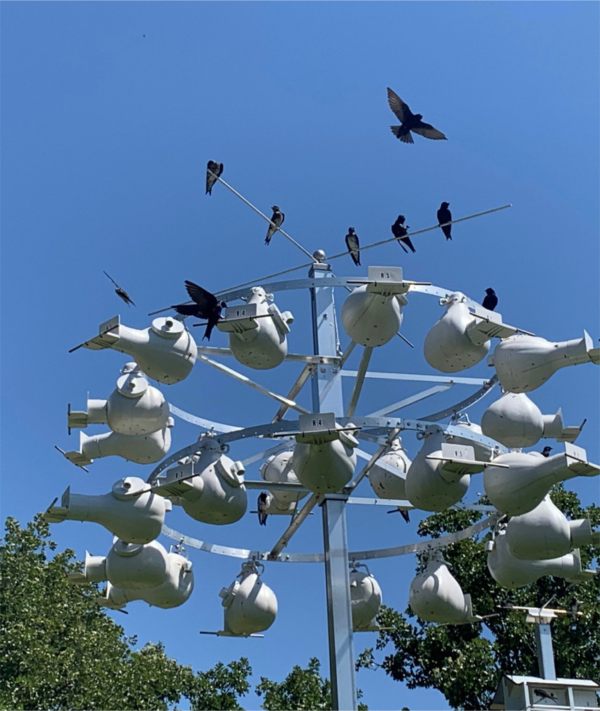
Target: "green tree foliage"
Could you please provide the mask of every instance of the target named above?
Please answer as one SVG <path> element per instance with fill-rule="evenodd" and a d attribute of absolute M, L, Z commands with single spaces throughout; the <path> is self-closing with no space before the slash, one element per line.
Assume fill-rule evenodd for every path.
<path fill-rule="evenodd" d="M 247 659 L 242 657 L 239 661 L 230 662 L 227 666 L 219 662 L 211 670 L 198 674 L 192 692 L 188 695 L 194 710 L 238 709 L 242 708 L 238 703 L 238 697 L 246 694 L 250 688 L 248 678 L 253 672 Z"/>
<path fill-rule="evenodd" d="M 68 582 L 68 573 L 78 570 L 72 551 L 56 552 L 56 546 L 49 538 L 47 523 L 39 516 L 22 530 L 14 519 L 7 519 L 5 539 L 0 549 L 0 709 L 165 709 L 185 698 L 194 709 L 239 709 L 238 697 L 248 691 L 251 671 L 248 660 L 243 658 L 226 666 L 220 663 L 209 671 L 197 673 L 167 657 L 161 644 L 149 644 L 140 650 L 134 650 L 135 638 L 125 636 L 123 630 L 97 604 L 98 589 L 95 585 L 74 586 Z"/>
<path fill-rule="evenodd" d="M 382 628 L 375 648 L 384 652 L 383 660 L 378 664 L 372 649 L 365 650 L 359 657 L 357 666 L 365 668 L 380 667 L 394 679 L 405 682 L 409 688 L 430 687 L 437 688 L 454 708 L 486 709 L 503 673 L 538 676 L 533 625 L 525 622 L 525 613 L 504 609 L 510 605 L 540 606 L 552 599 L 552 606 L 571 610 L 575 604 L 582 615 L 561 617 L 552 623 L 556 668 L 558 677 L 597 679 L 600 654 L 600 577 L 573 585 L 565 580 L 548 576 L 517 590 L 507 590 L 497 585 L 487 570 L 484 540 L 477 541 L 469 539 L 446 547 L 444 554 L 454 576 L 471 596 L 475 613 L 482 616 L 498 614 L 480 623 L 456 626 L 439 626 L 414 617 L 408 608 L 404 614 L 384 606 L 377 620 Z M 451 510 L 427 517 L 419 527 L 419 535 L 433 538 L 462 529 L 482 518 L 482 514 L 472 511 Z M 593 505 L 583 509 L 577 496 L 560 485 L 550 494 L 554 502 L 569 518 L 589 518 L 594 526 L 600 525 L 600 508 Z M 600 550 L 587 546 L 581 550 L 583 567 L 597 567 Z"/>
<path fill-rule="evenodd" d="M 320 672 L 320 661 L 316 658 L 311 658 L 306 669 L 296 665 L 283 682 L 274 682 L 262 676 L 255 692 L 260 696 L 264 696 L 263 708 L 272 711 L 299 709 L 332 709 L 330 681 L 322 679 Z"/>
<path fill-rule="evenodd" d="M 256 693 L 260 696 L 265 696 L 262 708 L 271 711 L 279 711 L 331 709 L 332 703 L 331 686 L 329 680 L 322 678 L 320 674 L 320 661 L 316 658 L 310 658 L 306 669 L 296 665 L 282 682 L 275 682 L 263 677 L 256 688 Z M 359 702 L 357 711 L 368 711 L 368 705 Z M 362 692 L 357 689 L 357 699 L 361 698 Z"/>

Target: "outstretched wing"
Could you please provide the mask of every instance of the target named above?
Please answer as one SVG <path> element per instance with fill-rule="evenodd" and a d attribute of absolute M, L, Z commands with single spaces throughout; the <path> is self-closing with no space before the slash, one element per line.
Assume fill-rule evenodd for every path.
<path fill-rule="evenodd" d="M 103 269 L 103 272 L 115 286 L 115 287 L 120 288 L 116 281 L 105 271 Z"/>
<path fill-rule="evenodd" d="M 203 316 L 207 318 L 209 314 L 218 304 L 218 300 L 216 296 L 206 290 L 193 282 L 186 280 L 185 285 L 187 291 L 190 297 L 198 306 L 198 311 Z"/>
<path fill-rule="evenodd" d="M 413 127 L 411 129 L 412 131 L 421 135 L 424 137 L 435 140 L 447 140 L 446 136 L 440 131 L 429 124 L 424 122 L 420 122 L 419 126 Z"/>
<path fill-rule="evenodd" d="M 401 122 L 404 123 L 412 114 L 412 113 L 409 107 L 389 86 L 387 89 L 388 98 L 388 102 L 391 109 Z"/>
<path fill-rule="evenodd" d="M 192 316 L 201 317 L 198 313 L 199 307 L 195 304 L 178 304 L 172 306 L 176 311 L 178 313 L 185 316 Z M 206 318 L 205 316 L 202 317 Z"/>

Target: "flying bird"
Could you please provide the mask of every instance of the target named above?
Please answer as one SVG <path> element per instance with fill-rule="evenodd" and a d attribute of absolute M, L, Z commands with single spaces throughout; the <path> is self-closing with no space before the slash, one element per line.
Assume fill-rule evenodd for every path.
<path fill-rule="evenodd" d="M 222 309 L 226 307 L 226 303 L 218 301 L 217 297 L 200 286 L 191 281 L 185 280 L 185 286 L 190 298 L 195 302 L 192 304 L 179 304 L 172 306 L 178 313 L 185 316 L 194 316 L 198 318 L 207 319 L 206 327 L 203 338 L 209 340 L 214 327 L 221 318 Z"/>
<path fill-rule="evenodd" d="M 494 310 L 498 303 L 498 298 L 493 288 L 486 288 L 486 295 L 483 300 L 482 305 L 485 308 L 492 311 Z"/>
<path fill-rule="evenodd" d="M 544 446 L 544 447 L 541 453 L 546 458 L 550 456 L 550 452 L 551 452 L 553 448 L 550 446 Z"/>
<path fill-rule="evenodd" d="M 558 703 L 558 700 L 555 694 L 539 688 L 534 688 L 533 690 L 535 695 L 539 696 L 541 698 L 550 700 L 554 702 L 554 703 Z"/>
<path fill-rule="evenodd" d="M 400 513 L 403 519 L 408 523 L 410 522 L 410 518 L 409 513 L 408 511 L 399 507 L 386 512 L 389 514 L 392 513 Z"/>
<path fill-rule="evenodd" d="M 131 305 L 135 306 L 135 304 L 129 295 L 107 272 L 103 270 L 103 272 L 110 280 L 114 284 L 115 288 L 115 292 L 119 298 L 123 300 L 127 305 Z"/>
<path fill-rule="evenodd" d="M 223 172 L 224 164 L 209 160 L 207 164 L 206 181 L 206 194 L 211 195 L 213 187 Z"/>
<path fill-rule="evenodd" d="M 423 122 L 421 114 L 413 114 L 409 107 L 389 86 L 387 89 L 388 98 L 388 102 L 391 109 L 401 122 L 401 126 L 390 126 L 391 130 L 398 139 L 406 143 L 414 143 L 411 133 L 411 131 L 429 139 L 440 140 L 447 140 L 445 135 L 430 124 Z"/>
<path fill-rule="evenodd" d="M 267 512 L 268 508 L 269 500 L 269 494 L 265 492 L 261 492 L 258 497 L 257 504 L 259 525 L 265 526 L 268 516 Z"/>
<path fill-rule="evenodd" d="M 355 231 L 353 227 L 349 227 L 348 232 L 345 237 L 346 246 L 350 253 L 351 258 L 356 266 L 360 266 L 360 245 L 358 236 Z"/>
<path fill-rule="evenodd" d="M 391 231 L 404 251 L 407 252 L 404 246 L 405 243 L 413 253 L 416 251 L 408 234 L 407 230 L 409 226 L 404 224 L 406 219 L 404 215 L 399 215 L 395 222 L 391 227 Z"/>
<path fill-rule="evenodd" d="M 282 224 L 283 224 L 285 217 L 278 206 L 274 205 L 272 208 L 273 213 L 271 217 L 271 222 L 268 229 L 265 240 L 265 244 L 269 245 L 273 235 Z"/>
<path fill-rule="evenodd" d="M 438 222 L 447 240 L 452 240 L 451 234 L 452 224 L 444 224 L 449 223 L 452 221 L 452 216 L 451 212 L 448 208 L 450 204 L 447 202 L 442 202 L 437 212 L 437 216 Z"/>

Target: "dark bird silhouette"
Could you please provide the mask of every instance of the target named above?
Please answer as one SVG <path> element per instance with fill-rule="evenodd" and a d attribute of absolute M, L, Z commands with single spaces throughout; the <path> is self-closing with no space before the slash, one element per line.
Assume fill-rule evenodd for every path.
<path fill-rule="evenodd" d="M 115 288 L 115 292 L 119 298 L 123 300 L 127 305 L 136 305 L 128 294 L 107 272 L 103 270 L 103 272 L 110 280 L 114 284 Z"/>
<path fill-rule="evenodd" d="M 411 131 L 429 139 L 440 140 L 447 140 L 445 135 L 430 124 L 423 122 L 421 114 L 413 114 L 409 107 L 389 86 L 387 89 L 388 98 L 388 102 L 391 109 L 401 122 L 401 126 L 390 126 L 391 130 L 398 139 L 406 143 L 414 143 L 411 133 Z"/>
<path fill-rule="evenodd" d="M 486 295 L 483 300 L 482 305 L 485 308 L 492 311 L 494 310 L 498 303 L 498 298 L 493 288 L 486 288 Z"/>
<path fill-rule="evenodd" d="M 283 214 L 278 206 L 272 206 L 273 213 L 271 217 L 271 223 L 269 225 L 265 240 L 265 244 L 269 245 L 273 235 L 283 223 L 285 218 L 284 212 Z"/>
<path fill-rule="evenodd" d="M 209 340 L 214 327 L 221 318 L 222 309 L 227 307 L 225 302 L 219 302 L 216 296 L 206 290 L 193 282 L 186 280 L 185 285 L 187 291 L 194 304 L 177 304 L 172 307 L 180 314 L 186 316 L 194 316 L 198 318 L 207 319 L 207 323 L 203 338 Z"/>
<path fill-rule="evenodd" d="M 267 510 L 268 510 L 269 496 L 267 492 L 261 492 L 258 497 L 257 504 L 259 525 L 265 526 L 268 517 Z"/>
<path fill-rule="evenodd" d="M 409 226 L 404 224 L 406 219 L 404 215 L 399 215 L 395 223 L 391 226 L 391 230 L 394 236 L 397 238 L 398 242 L 405 252 L 407 252 L 403 244 L 403 243 L 407 245 L 413 253 L 416 251 L 408 234 L 407 230 Z"/>
<path fill-rule="evenodd" d="M 569 611 L 569 616 L 571 620 L 573 623 L 577 623 L 578 617 L 580 613 L 579 612 L 579 604 L 577 600 L 575 600 L 572 604 Z"/>
<path fill-rule="evenodd" d="M 213 186 L 217 181 L 218 177 L 220 177 L 223 172 L 224 164 L 209 160 L 207 164 L 206 181 L 206 194 L 211 195 Z"/>
<path fill-rule="evenodd" d="M 554 703 L 558 703 L 558 700 L 555 694 L 539 688 L 534 688 L 533 690 L 535 695 L 539 696 L 541 698 L 550 700 L 554 702 Z"/>
<path fill-rule="evenodd" d="M 544 447 L 541 453 L 546 458 L 550 456 L 550 452 L 551 452 L 553 448 L 550 446 L 544 446 Z"/>
<path fill-rule="evenodd" d="M 452 224 L 444 224 L 452 221 L 452 216 L 451 212 L 448 208 L 450 204 L 447 202 L 442 202 L 440 207 L 437 212 L 437 216 L 438 222 L 447 240 L 452 240 L 451 234 Z"/>
<path fill-rule="evenodd" d="M 387 512 L 388 514 L 393 513 L 400 513 L 403 519 L 408 523 L 410 522 L 410 518 L 409 513 L 407 510 L 402 509 L 398 507 Z"/>
<path fill-rule="evenodd" d="M 353 227 L 349 227 L 348 232 L 345 237 L 346 246 L 350 253 L 351 258 L 356 266 L 360 266 L 360 245 L 358 236 L 355 231 Z"/>

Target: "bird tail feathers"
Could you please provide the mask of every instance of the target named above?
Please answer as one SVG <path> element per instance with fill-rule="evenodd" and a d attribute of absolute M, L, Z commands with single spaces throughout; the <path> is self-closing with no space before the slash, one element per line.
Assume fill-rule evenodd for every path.
<path fill-rule="evenodd" d="M 408 143 L 414 143 L 411 133 L 405 129 L 401 126 L 391 126 L 390 128 L 392 132 L 397 138 L 403 142 Z"/>

